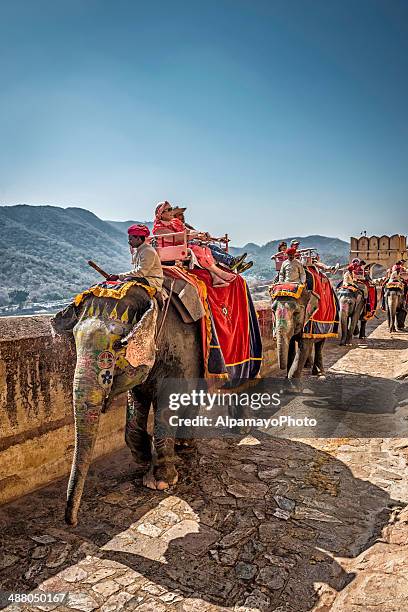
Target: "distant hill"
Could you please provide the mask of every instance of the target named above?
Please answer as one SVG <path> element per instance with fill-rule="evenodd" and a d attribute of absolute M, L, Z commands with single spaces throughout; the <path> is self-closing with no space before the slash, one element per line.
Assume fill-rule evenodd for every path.
<path fill-rule="evenodd" d="M 18 206 L 0 206 L 0 286 L 3 291 L 15 288 L 23 288 L 30 291 L 30 299 L 36 301 L 49 300 L 68 297 L 100 280 L 100 276 L 88 266 L 87 260 L 92 259 L 109 272 L 129 269 L 129 252 L 126 237 L 122 231 L 88 211 L 80 208 L 62 208 L 55 206 L 40 206 L 18 205 Z"/>
<path fill-rule="evenodd" d="M 332 265 L 338 262 L 341 263 L 348 261 L 349 253 L 349 244 L 346 242 L 337 238 L 327 237 L 319 235 L 313 235 L 304 237 L 296 236 L 292 236 L 271 241 L 261 246 L 250 242 L 241 248 L 231 247 L 231 253 L 235 254 L 248 253 L 247 260 L 254 260 L 254 267 L 247 273 L 251 277 L 262 279 L 270 279 L 274 271 L 274 264 L 270 259 L 277 251 L 278 245 L 282 240 L 286 241 L 289 246 L 291 240 L 296 239 L 300 241 L 300 248 L 308 248 L 312 247 L 316 248 L 319 253 L 321 260 L 326 263 Z"/>
<path fill-rule="evenodd" d="M 105 221 L 85 209 L 72 207 L 18 205 L 14 206 L 0 206 L 0 303 L 7 301 L 7 292 L 12 289 L 28 289 L 31 301 L 53 300 L 70 297 L 81 290 L 99 281 L 101 277 L 88 266 L 87 259 L 93 259 L 105 270 L 112 273 L 129 269 L 130 261 L 126 232 L 128 226 L 141 221 Z M 274 272 L 270 256 L 276 252 L 280 239 L 261 245 L 250 243 L 241 248 L 230 247 L 233 254 L 248 251 L 248 259 L 253 259 L 255 265 L 246 275 L 253 279 L 269 279 Z M 299 237 L 302 246 L 313 246 L 317 248 L 323 260 L 331 264 L 346 261 L 348 256 L 348 244 L 338 239 L 321 236 Z M 151 228 L 153 222 L 144 222 Z"/>
<path fill-rule="evenodd" d="M 125 221 L 115 221 L 107 220 L 106 222 L 110 224 L 110 225 L 126 235 L 127 233 L 127 228 L 132 225 L 136 223 L 142 223 L 146 225 L 151 231 L 153 226 L 153 221 L 135 221 L 131 220 Z"/>

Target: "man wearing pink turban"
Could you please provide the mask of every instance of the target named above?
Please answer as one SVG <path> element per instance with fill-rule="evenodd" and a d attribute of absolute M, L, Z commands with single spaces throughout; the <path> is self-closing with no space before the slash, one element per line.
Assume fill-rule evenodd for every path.
<path fill-rule="evenodd" d="M 108 280 L 120 280 L 137 278 L 146 280 L 150 286 L 155 287 L 159 292 L 162 288 L 163 282 L 163 272 L 159 256 L 154 248 L 145 242 L 145 238 L 149 236 L 150 232 L 147 226 L 142 224 L 134 224 L 128 228 L 128 240 L 132 256 L 132 261 L 133 267 L 130 271 L 116 275 L 111 275 Z"/>
<path fill-rule="evenodd" d="M 211 250 L 207 247 L 200 246 L 189 242 L 189 247 L 194 253 L 200 266 L 208 270 L 212 278 L 213 286 L 218 287 L 226 286 L 235 279 L 235 275 L 222 269 L 216 265 Z M 157 205 L 155 211 L 155 219 L 153 227 L 153 234 L 157 235 L 184 232 L 187 228 L 187 232 L 191 233 L 180 219 L 174 218 L 172 206 L 167 200 Z M 174 244 L 172 239 L 169 240 L 163 239 L 163 246 L 170 246 Z M 180 245 L 184 239 L 180 236 Z"/>

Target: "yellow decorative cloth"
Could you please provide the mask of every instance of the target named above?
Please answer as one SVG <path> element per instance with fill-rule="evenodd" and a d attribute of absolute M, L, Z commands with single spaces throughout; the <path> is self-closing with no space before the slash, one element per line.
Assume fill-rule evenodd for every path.
<path fill-rule="evenodd" d="M 155 288 L 144 284 L 135 280 L 133 281 L 128 281 L 124 282 L 120 281 L 105 281 L 99 284 L 95 285 L 75 296 L 74 303 L 77 307 L 80 305 L 86 296 L 91 295 L 98 297 L 105 297 L 119 299 L 123 298 L 133 286 L 139 286 L 145 290 L 151 298 L 157 293 Z"/>

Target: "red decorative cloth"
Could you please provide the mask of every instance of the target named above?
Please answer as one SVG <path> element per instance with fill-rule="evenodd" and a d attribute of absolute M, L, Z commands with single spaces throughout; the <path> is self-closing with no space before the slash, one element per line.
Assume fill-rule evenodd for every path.
<path fill-rule="evenodd" d="M 363 283 L 367 286 L 368 292 L 368 296 L 366 302 L 365 312 L 364 315 L 364 319 L 367 320 L 374 316 L 377 309 L 377 291 L 376 287 L 371 284 L 367 279 L 363 281 L 358 281 Z"/>
<path fill-rule="evenodd" d="M 318 308 L 305 325 L 303 333 L 303 337 L 315 338 L 338 337 L 339 313 L 339 305 L 336 294 L 327 277 L 312 266 L 308 266 L 306 271 L 312 275 L 312 284 L 310 289 L 319 296 Z"/>
<path fill-rule="evenodd" d="M 246 296 L 245 280 L 237 274 L 235 280 L 226 287 L 213 288 L 210 274 L 205 270 L 194 269 L 189 272 L 204 282 L 207 288 L 207 297 L 213 318 L 220 347 L 227 367 L 240 364 L 248 360 L 250 356 L 249 351 L 248 304 Z"/>
<path fill-rule="evenodd" d="M 168 276 L 185 279 L 196 287 L 202 300 L 206 316 L 201 320 L 204 362 L 206 377 L 229 377 L 233 379 L 241 379 L 254 378 L 259 371 L 262 358 L 262 346 L 256 314 L 244 279 L 239 275 L 226 287 L 213 288 L 210 274 L 205 270 L 195 268 L 188 271 L 175 267 L 166 267 L 164 274 Z"/>

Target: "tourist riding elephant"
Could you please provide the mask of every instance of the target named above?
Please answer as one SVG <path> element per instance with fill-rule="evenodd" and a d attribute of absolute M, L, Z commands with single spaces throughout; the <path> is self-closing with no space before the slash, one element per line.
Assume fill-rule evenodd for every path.
<path fill-rule="evenodd" d="M 164 413 L 169 408 L 160 409 L 160 416 L 157 420 L 158 386 L 162 380 L 168 378 L 192 380 L 203 376 L 203 363 L 199 323 L 185 324 L 170 303 L 160 335 L 156 338 L 157 321 L 164 315 L 158 313 L 157 300 L 150 297 L 146 289 L 139 285 L 133 285 L 122 299 L 86 295 L 81 303 L 73 310 L 73 306 L 69 307 L 74 316 L 66 325 L 67 317 L 60 313 L 54 318 L 53 325 L 57 332 L 72 330 L 76 344 L 77 360 L 74 377 L 73 396 L 75 420 L 75 450 L 68 487 L 65 520 L 69 525 L 76 525 L 81 498 L 96 439 L 100 415 L 107 407 L 113 398 L 122 392 L 130 390 L 127 413 L 125 440 L 137 462 L 152 462 L 152 452 L 150 438 L 147 433 L 147 421 L 151 403 L 156 415 L 154 435 L 156 458 L 143 482 L 148 486 L 161 490 L 177 482 L 174 452 L 174 434 L 168 435 L 160 426 L 166 421 Z M 126 351 L 131 349 L 131 358 Z"/>
<path fill-rule="evenodd" d="M 298 298 L 290 296 L 281 296 L 273 297 L 272 308 L 274 313 L 278 363 L 280 369 L 287 370 L 288 379 L 300 378 L 306 361 L 311 354 L 313 345 L 315 347 L 312 374 L 324 375 L 323 357 L 322 352 L 326 338 L 320 339 L 302 337 L 304 325 L 310 313 L 314 312 L 319 299 L 310 291 L 303 289 L 302 295 Z"/>
<path fill-rule="evenodd" d="M 396 286 L 389 286 L 385 285 L 384 292 L 385 290 L 385 299 L 389 331 L 394 332 L 397 330 L 402 331 L 405 327 L 406 310 L 405 303 L 404 288 Z"/>
<path fill-rule="evenodd" d="M 359 338 L 365 338 L 366 321 L 363 318 L 365 306 L 365 299 L 363 289 L 353 290 L 353 288 L 341 286 L 337 293 L 340 305 L 340 312 L 341 332 L 340 345 L 352 345 L 352 336 L 357 332 L 359 320 L 360 322 L 360 327 Z"/>

